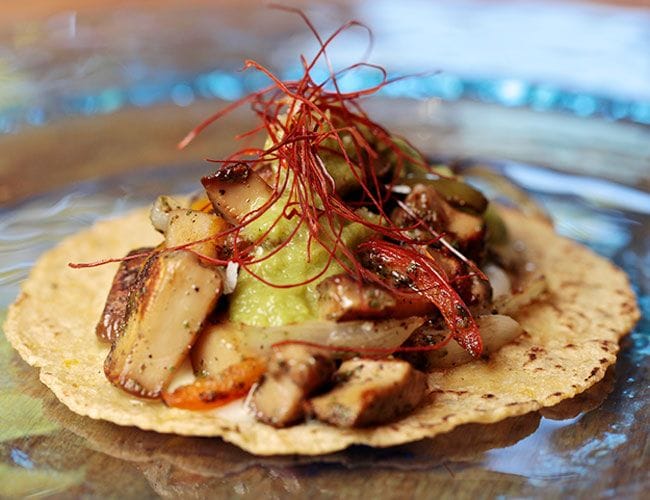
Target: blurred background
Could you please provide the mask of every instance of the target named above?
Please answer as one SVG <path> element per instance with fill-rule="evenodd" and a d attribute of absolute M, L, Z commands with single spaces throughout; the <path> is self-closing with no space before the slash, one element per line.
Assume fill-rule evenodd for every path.
<path fill-rule="evenodd" d="M 313 55 L 317 42 L 298 16 L 267 8 L 268 2 L 248 0 L 74 1 L 73 0 L 4 2 L 0 16 L 0 195 L 0 203 L 8 203 L 77 180 L 133 168 L 133 157 L 149 166 L 178 162 L 221 152 L 218 147 L 199 146 L 189 156 L 180 156 L 172 147 L 185 131 L 219 105 L 207 105 L 206 100 L 234 100 L 268 81 L 254 71 L 239 72 L 246 57 L 267 65 L 285 79 L 299 75 L 299 55 Z M 390 75 L 419 74 L 383 89 L 382 97 L 415 99 L 428 104 L 417 111 L 431 113 L 443 103 L 481 102 L 488 107 L 443 106 L 436 119 L 443 131 L 456 126 L 473 137 L 449 142 L 446 153 L 530 160 L 547 156 L 528 140 L 508 145 L 501 139 L 516 136 L 526 121 L 503 112 L 503 108 L 523 108 L 551 116 L 557 114 L 644 127 L 650 124 L 650 3 L 642 0 L 605 1 L 513 0 L 381 0 L 286 2 L 304 10 L 324 36 L 349 19 L 359 19 L 373 31 L 374 41 L 368 61 L 385 66 Z M 633 129 L 628 135 L 585 122 L 583 140 L 602 150 L 603 140 L 625 154 L 634 142 L 635 155 L 650 159 L 650 151 Z M 360 28 L 343 33 L 331 47 L 330 54 L 337 69 L 356 62 L 367 55 L 368 34 Z M 538 118 L 545 144 L 567 134 L 566 121 Z M 356 70 L 343 79 L 346 89 L 376 84 L 378 72 Z M 628 183 L 644 183 L 633 166 L 631 174 L 620 173 Z M 611 175 L 611 165 L 592 166 L 600 175 Z M 559 157 L 559 165 L 575 164 L 574 158 Z M 34 129 L 47 127 L 47 138 Z M 495 128 L 505 128 L 496 137 L 490 134 Z M 51 124 L 62 125 L 53 135 Z M 156 137 L 156 147 L 147 140 Z"/>

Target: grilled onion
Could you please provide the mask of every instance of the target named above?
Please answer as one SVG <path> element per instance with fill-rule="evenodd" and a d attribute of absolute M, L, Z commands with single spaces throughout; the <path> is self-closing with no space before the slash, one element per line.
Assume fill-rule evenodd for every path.
<path fill-rule="evenodd" d="M 485 315 L 476 317 L 476 322 L 480 329 L 483 342 L 483 355 L 488 355 L 496 351 L 522 334 L 523 330 L 517 321 L 508 316 L 502 315 Z M 425 353 L 427 369 L 443 369 L 458 366 L 474 360 L 474 358 L 456 342 L 452 340 L 443 348 Z M 449 334 L 447 330 L 426 331 L 428 336 L 443 338 Z"/>
<path fill-rule="evenodd" d="M 319 345 L 364 349 L 387 349 L 386 354 L 400 346 L 424 320 L 416 317 L 400 320 L 331 322 L 325 321 L 316 321 L 273 327 L 259 327 L 227 322 L 208 325 L 204 330 L 199 341 L 192 350 L 192 361 L 195 372 L 205 374 L 215 374 L 247 357 L 266 357 L 270 354 L 272 345 L 285 341 L 305 341 Z"/>

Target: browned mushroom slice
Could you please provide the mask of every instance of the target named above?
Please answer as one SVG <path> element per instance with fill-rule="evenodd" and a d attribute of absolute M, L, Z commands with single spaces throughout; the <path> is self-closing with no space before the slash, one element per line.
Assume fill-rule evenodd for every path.
<path fill-rule="evenodd" d="M 275 349 L 271 357 L 265 377 L 253 394 L 252 403 L 255 409 L 257 419 L 265 423 L 278 427 L 283 427 L 294 423 L 304 418 L 304 403 L 307 397 L 320 387 L 329 381 L 335 369 L 334 361 L 324 352 L 298 345 L 286 345 Z"/>
<path fill-rule="evenodd" d="M 260 176 L 244 163 L 237 163 L 229 165 L 225 165 L 213 175 L 202 178 L 202 183 L 213 206 L 229 222 L 235 224 L 240 221 L 243 216 L 258 208 L 269 199 L 272 193 L 272 189 Z"/>
<path fill-rule="evenodd" d="M 372 283 L 360 283 L 350 276 L 342 274 L 330 277 L 322 281 L 317 287 L 319 295 L 319 313 L 322 318 L 329 320 L 344 321 L 362 319 L 405 318 L 416 316 L 427 316 L 436 311 L 435 306 L 423 296 L 415 293 L 394 293 L 387 289 Z"/>
<path fill-rule="evenodd" d="M 177 251 L 153 255 L 147 260 L 141 272 L 143 276 L 139 279 L 139 289 L 130 295 L 127 311 L 127 318 L 123 334 L 114 344 L 106 360 L 104 368 L 107 377 L 112 383 L 137 396 L 156 399 L 173 375 L 174 371 L 186 357 L 206 317 L 213 309 L 221 293 L 222 285 L 221 273 L 218 269 L 202 265 L 196 256 L 186 251 Z"/>
<path fill-rule="evenodd" d="M 410 214 L 403 208 L 398 208 L 392 213 L 392 218 L 395 223 L 403 227 L 413 226 L 419 221 L 424 222 L 437 233 L 446 233 L 449 241 L 455 244 L 470 257 L 481 254 L 484 245 L 485 231 L 485 220 L 479 215 L 469 213 L 453 207 L 443 199 L 432 185 L 416 184 L 403 202 Z M 418 230 L 416 236 L 426 240 L 434 236 Z M 418 219 L 415 221 L 413 215 Z"/>
<path fill-rule="evenodd" d="M 200 335 L 190 353 L 193 370 L 197 375 L 206 376 L 219 374 L 230 366 L 235 365 L 242 362 L 246 357 L 239 345 L 238 338 L 234 336 L 231 329 L 225 328 L 223 323 L 213 324 L 208 322 L 203 328 Z"/>
<path fill-rule="evenodd" d="M 382 424 L 392 421 L 414 409 L 422 400 L 426 391 L 426 375 L 416 370 L 407 362 L 394 359 L 384 360 L 355 359 L 344 362 L 336 373 L 335 378 L 338 382 L 334 389 L 327 393 L 309 400 L 310 409 L 318 419 L 340 427 L 358 427 Z"/>
<path fill-rule="evenodd" d="M 429 248 L 427 252 L 442 268 L 445 272 L 449 281 L 468 307 L 473 315 L 482 314 L 488 311 L 490 307 L 492 299 L 492 288 L 489 280 L 484 279 L 473 271 L 472 267 L 444 248 Z"/>
<path fill-rule="evenodd" d="M 287 379 L 278 379 L 269 377 L 265 377 L 253 393 L 252 403 L 254 408 L 256 419 L 264 423 L 280 428 L 288 426 L 298 422 L 304 417 L 303 405 L 306 398 L 304 391 L 299 387 Z"/>
<path fill-rule="evenodd" d="M 463 249 L 472 256 L 480 254 L 484 246 L 485 230 L 485 222 L 481 216 L 473 214 L 449 207 L 447 214 L 449 221 L 446 230 L 455 236 L 455 240 L 460 248 Z"/>
<path fill-rule="evenodd" d="M 447 204 L 432 186 L 427 186 L 423 184 L 417 184 L 412 187 L 411 192 L 405 197 L 404 204 L 408 209 L 408 211 L 401 207 L 394 210 L 391 218 L 398 226 L 405 227 L 413 226 L 420 221 L 425 222 L 429 227 L 438 232 L 443 232 L 448 223 L 447 210 L 449 209 Z M 414 221 L 414 217 L 418 219 Z"/>
<path fill-rule="evenodd" d="M 146 253 L 150 252 L 153 249 L 148 247 L 133 250 L 127 254 L 127 258 L 135 255 L 138 257 L 122 261 L 119 266 L 112 283 L 106 302 L 105 306 L 99 321 L 96 326 L 96 334 L 99 339 L 106 342 L 114 342 L 121 333 L 125 323 L 127 305 L 129 293 L 131 289 L 136 283 L 138 274 L 147 257 Z"/>
<path fill-rule="evenodd" d="M 169 212 L 169 219 L 167 228 L 165 234 L 165 243 L 168 249 L 192 243 L 191 250 L 208 257 L 214 257 L 217 253 L 217 244 L 224 239 L 220 235 L 227 229 L 228 225 L 226 221 L 221 217 L 214 214 L 188 209 L 174 209 Z"/>

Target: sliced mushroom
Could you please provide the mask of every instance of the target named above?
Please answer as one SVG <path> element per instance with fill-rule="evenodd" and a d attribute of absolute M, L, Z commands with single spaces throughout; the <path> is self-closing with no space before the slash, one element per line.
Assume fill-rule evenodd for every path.
<path fill-rule="evenodd" d="M 335 364 L 332 358 L 323 351 L 299 345 L 286 345 L 275 348 L 270 360 L 265 377 L 253 394 L 252 402 L 257 420 L 278 427 L 284 427 L 300 420 L 304 417 L 304 403 L 307 397 L 330 380 L 335 370 Z"/>
<path fill-rule="evenodd" d="M 217 253 L 217 244 L 222 238 L 218 237 L 227 229 L 228 225 L 222 217 L 209 213 L 187 209 L 170 210 L 168 224 L 165 235 L 165 244 L 167 248 L 173 248 L 184 245 L 188 243 L 195 243 L 189 248 L 198 253 L 210 257 L 214 257 Z"/>
<path fill-rule="evenodd" d="M 298 422 L 304 418 L 304 412 L 303 407 L 306 397 L 304 391 L 288 379 L 280 380 L 273 378 L 265 377 L 259 386 L 254 390 L 252 402 L 255 414 L 257 420 L 277 428 L 287 427 Z"/>
<path fill-rule="evenodd" d="M 447 212 L 449 220 L 446 230 L 454 235 L 456 244 L 466 252 L 468 256 L 474 257 L 481 254 L 484 245 L 485 231 L 485 222 L 481 216 L 473 214 L 449 207 Z"/>
<path fill-rule="evenodd" d="M 222 275 L 219 269 L 202 265 L 196 256 L 186 251 L 158 253 L 149 258 L 142 269 L 138 289 L 133 291 L 129 298 L 126 323 L 123 334 L 114 344 L 105 362 L 104 369 L 107 377 L 112 383 L 137 396 L 148 398 L 157 398 L 177 368 L 186 357 L 206 317 L 213 309 L 221 293 L 222 285 Z"/>
<path fill-rule="evenodd" d="M 331 391 L 310 400 L 309 405 L 311 411 L 318 419 L 340 427 L 358 427 L 383 424 L 394 420 L 400 416 L 413 410 L 422 400 L 426 391 L 426 376 L 415 369 L 405 361 L 394 359 L 383 360 L 355 359 L 344 362 L 335 375 L 335 380 L 339 382 Z"/>
<path fill-rule="evenodd" d="M 330 277 L 322 281 L 316 288 L 319 295 L 319 314 L 323 319 L 341 321 L 363 319 L 406 318 L 416 316 L 427 316 L 436 311 L 435 306 L 423 296 L 415 293 L 395 293 L 379 285 L 368 283 L 361 283 L 348 275 L 343 274 Z"/>
<path fill-rule="evenodd" d="M 271 197 L 272 189 L 262 178 L 259 174 L 243 163 L 234 163 L 236 164 L 225 165 L 213 175 L 202 178 L 202 183 L 215 210 L 221 214 L 229 222 L 235 224 L 241 220 L 245 215 L 260 207 Z"/>
<path fill-rule="evenodd" d="M 469 308 L 473 315 L 482 314 L 488 312 L 492 299 L 492 287 L 490 281 L 484 279 L 473 271 L 468 264 L 462 261 L 446 249 L 442 248 L 438 249 L 428 249 L 428 253 L 438 262 L 445 271 L 448 278 L 452 283 L 454 288 Z"/>
<path fill-rule="evenodd" d="M 196 374 L 205 376 L 218 374 L 229 367 L 240 362 L 253 353 L 243 350 L 238 339 L 232 332 L 233 328 L 225 328 L 223 323 L 214 324 L 209 322 L 202 330 L 199 338 L 193 347 L 191 353 L 192 366 Z"/>
<path fill-rule="evenodd" d="M 127 254 L 127 257 L 138 256 L 121 262 L 115 275 L 107 298 L 105 306 L 99 321 L 96 326 L 96 334 L 99 339 L 103 341 L 112 343 L 119 337 L 125 325 L 126 313 L 128 298 L 130 291 L 137 281 L 137 277 L 142 266 L 146 260 L 147 254 L 153 249 L 148 247 L 133 250 Z"/>
<path fill-rule="evenodd" d="M 415 226 L 418 221 L 422 221 L 438 234 L 445 233 L 448 239 L 457 246 L 469 257 L 476 259 L 483 254 L 485 235 L 485 220 L 479 215 L 467 212 L 454 207 L 447 203 L 432 185 L 416 184 L 404 200 L 404 204 L 412 214 L 400 207 L 393 212 L 392 219 L 398 225 L 404 227 Z M 423 239 L 431 239 L 435 236 L 425 230 L 417 230 L 416 236 Z M 415 221 L 412 215 L 418 218 Z"/>
<path fill-rule="evenodd" d="M 467 266 L 457 256 L 453 255 L 446 248 L 429 248 L 427 251 L 430 256 L 441 266 L 450 280 L 467 273 Z"/>
<path fill-rule="evenodd" d="M 490 281 L 475 274 L 471 274 L 467 280 L 467 291 L 461 294 L 461 296 L 470 309 L 473 315 L 489 313 L 493 295 L 492 287 Z"/>
<path fill-rule="evenodd" d="M 447 209 L 447 204 L 432 186 L 428 186 L 421 184 L 415 184 L 403 202 L 410 210 L 411 214 L 402 208 L 397 208 L 393 213 L 391 218 L 398 226 L 407 227 L 415 225 L 418 221 L 413 219 L 412 214 L 437 232 L 443 232 L 448 223 Z"/>

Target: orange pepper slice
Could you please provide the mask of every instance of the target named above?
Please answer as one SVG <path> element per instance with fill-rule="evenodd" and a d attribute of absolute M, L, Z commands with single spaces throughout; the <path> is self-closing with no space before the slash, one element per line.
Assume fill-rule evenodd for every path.
<path fill-rule="evenodd" d="M 265 362 L 258 358 L 248 358 L 228 367 L 218 374 L 199 377 L 193 383 L 181 386 L 171 392 L 163 391 L 162 398 L 166 405 L 173 407 L 194 410 L 206 410 L 219 407 L 245 396 L 253 385 L 259 380 L 266 370 Z"/>

